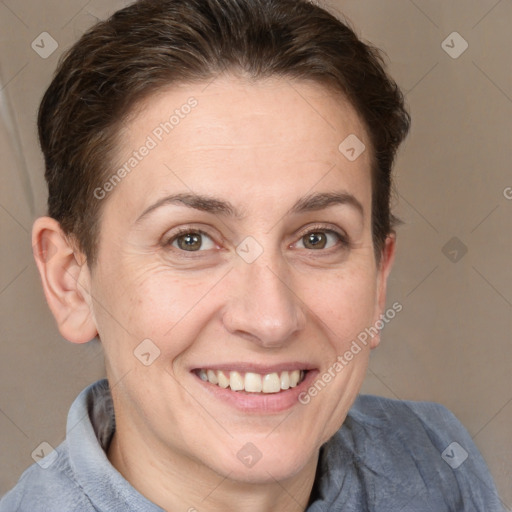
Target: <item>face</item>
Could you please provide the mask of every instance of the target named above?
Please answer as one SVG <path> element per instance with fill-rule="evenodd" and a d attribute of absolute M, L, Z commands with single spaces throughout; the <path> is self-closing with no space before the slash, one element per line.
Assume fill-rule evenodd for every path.
<path fill-rule="evenodd" d="M 123 132 L 114 171 L 133 158 L 120 182 L 109 187 L 104 200 L 97 263 L 90 276 L 93 318 L 103 345 L 120 431 L 139 439 L 159 459 L 196 465 L 245 482 L 260 482 L 293 476 L 317 456 L 319 447 L 339 429 L 360 388 L 370 353 L 378 338 L 363 345 L 350 361 L 339 362 L 361 331 L 374 324 L 381 314 L 388 266 L 377 267 L 372 244 L 370 154 L 368 136 L 351 106 L 319 85 L 278 79 L 249 84 L 231 76 L 210 83 L 175 87 L 150 98 L 127 123 Z M 368 148 L 351 162 L 337 147 L 352 133 Z"/>

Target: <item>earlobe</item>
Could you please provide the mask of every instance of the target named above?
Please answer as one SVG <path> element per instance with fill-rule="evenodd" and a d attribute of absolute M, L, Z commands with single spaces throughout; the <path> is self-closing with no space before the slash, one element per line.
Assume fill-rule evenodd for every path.
<path fill-rule="evenodd" d="M 393 232 L 387 236 L 382 253 L 377 277 L 376 298 L 376 308 L 374 318 L 374 325 L 381 319 L 386 303 L 386 297 L 387 281 L 394 261 L 396 249 L 396 234 Z M 371 343 L 371 349 L 376 348 L 380 342 L 380 333 L 373 337 Z"/>
<path fill-rule="evenodd" d="M 34 222 L 32 233 L 32 245 L 35 259 L 41 278 L 46 300 L 56 320 L 61 335 L 66 339 L 74 343 L 82 343 L 87 342 L 94 338 L 97 334 L 92 307 L 92 302 L 88 293 L 90 289 L 90 273 L 84 257 L 76 252 L 70 243 L 70 239 L 65 234 L 56 220 L 49 217 L 41 217 Z"/>

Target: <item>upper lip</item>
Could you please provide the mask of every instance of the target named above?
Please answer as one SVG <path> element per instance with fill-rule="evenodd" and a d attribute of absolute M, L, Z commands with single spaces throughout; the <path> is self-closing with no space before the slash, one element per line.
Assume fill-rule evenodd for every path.
<path fill-rule="evenodd" d="M 237 371 L 243 373 L 251 372 L 264 375 L 272 373 L 278 373 L 282 371 L 305 370 L 311 370 L 316 369 L 311 363 L 301 362 L 286 362 L 274 364 L 258 364 L 246 362 L 234 362 L 232 363 L 211 364 L 207 363 L 203 366 L 196 366 L 191 369 L 191 371 L 197 371 L 201 369 L 227 372 L 232 371 Z"/>

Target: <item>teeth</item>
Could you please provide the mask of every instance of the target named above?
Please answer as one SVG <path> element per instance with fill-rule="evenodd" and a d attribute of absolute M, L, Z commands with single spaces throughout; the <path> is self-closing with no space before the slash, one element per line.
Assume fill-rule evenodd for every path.
<path fill-rule="evenodd" d="M 280 381 L 280 385 L 281 389 L 285 390 L 290 388 L 290 377 L 289 372 L 282 372 L 281 375 Z"/>
<path fill-rule="evenodd" d="M 290 387 L 294 387 L 298 384 L 300 379 L 301 373 L 299 370 L 295 370 L 290 373 Z"/>
<path fill-rule="evenodd" d="M 289 371 L 275 372 L 264 375 L 251 372 L 243 373 L 236 371 L 225 372 L 220 370 L 200 369 L 197 373 L 201 380 L 210 382 L 212 384 L 225 388 L 229 387 L 233 391 L 244 391 L 252 393 L 277 393 L 282 390 L 286 390 L 297 386 L 305 378 L 305 371 L 297 370 Z"/>
<path fill-rule="evenodd" d="M 231 371 L 229 375 L 230 375 L 230 386 L 231 390 L 236 391 L 243 390 L 244 388 L 244 380 L 242 376 L 239 372 L 235 371 Z"/>
<path fill-rule="evenodd" d="M 263 385 L 262 385 L 264 393 L 275 393 L 281 391 L 280 380 L 278 373 L 272 373 L 264 376 L 263 381 Z"/>
<path fill-rule="evenodd" d="M 230 384 L 230 379 L 226 376 L 224 372 L 220 371 L 216 372 L 217 375 L 218 385 L 223 388 L 227 388 Z M 210 382 L 215 383 L 211 381 L 210 379 Z"/>
<path fill-rule="evenodd" d="M 207 380 L 212 383 L 214 384 L 218 384 L 219 382 L 216 373 L 212 370 L 207 370 Z"/>
<path fill-rule="evenodd" d="M 260 375 L 252 372 L 247 372 L 245 375 L 244 387 L 245 391 L 250 392 L 262 392 L 262 379 Z"/>

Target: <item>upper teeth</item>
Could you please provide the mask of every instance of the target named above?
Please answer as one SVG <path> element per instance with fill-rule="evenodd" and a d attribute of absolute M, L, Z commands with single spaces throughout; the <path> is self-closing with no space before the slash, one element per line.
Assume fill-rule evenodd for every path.
<path fill-rule="evenodd" d="M 276 393 L 280 391 L 295 387 L 304 379 L 305 372 L 301 370 L 275 372 L 263 375 L 251 372 L 226 371 L 206 369 L 202 369 L 197 373 L 201 379 L 224 388 L 230 387 L 231 391 L 238 391 L 272 393 Z"/>

